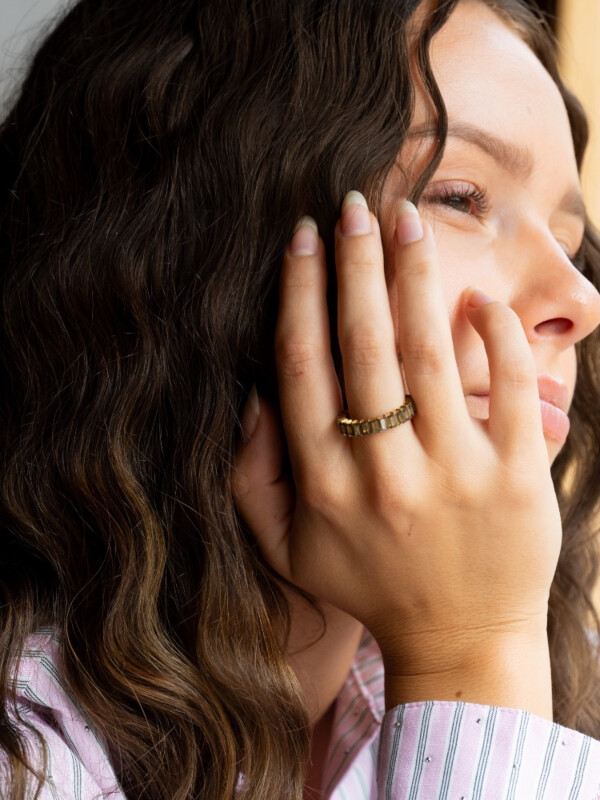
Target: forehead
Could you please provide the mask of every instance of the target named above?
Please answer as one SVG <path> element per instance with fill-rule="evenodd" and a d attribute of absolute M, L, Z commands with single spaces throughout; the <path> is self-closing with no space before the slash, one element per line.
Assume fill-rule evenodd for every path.
<path fill-rule="evenodd" d="M 570 127 L 565 106 L 557 86 L 526 43 L 484 3 L 477 0 L 461 0 L 447 22 L 433 38 L 431 49 L 432 67 L 447 109 L 450 123 L 466 123 L 532 149 L 536 169 L 559 160 L 576 177 L 577 171 Z M 418 91 L 414 125 L 423 125 L 431 115 L 431 106 Z"/>

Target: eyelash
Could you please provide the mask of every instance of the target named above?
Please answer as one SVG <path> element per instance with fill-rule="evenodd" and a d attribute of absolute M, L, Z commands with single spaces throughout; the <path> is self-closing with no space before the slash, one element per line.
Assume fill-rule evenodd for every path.
<path fill-rule="evenodd" d="M 429 192 L 424 193 L 421 199 L 425 204 L 441 204 L 459 213 L 479 218 L 485 216 L 490 209 L 490 203 L 488 195 L 485 189 L 473 185 L 465 184 L 450 184 L 437 187 L 434 186 Z M 457 200 L 462 201 L 467 200 L 471 202 L 474 208 L 474 214 L 469 211 L 465 211 L 450 204 L 449 200 Z"/>

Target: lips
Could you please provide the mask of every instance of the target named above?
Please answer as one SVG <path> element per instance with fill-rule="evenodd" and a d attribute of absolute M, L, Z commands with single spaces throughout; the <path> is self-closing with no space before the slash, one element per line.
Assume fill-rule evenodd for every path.
<path fill-rule="evenodd" d="M 547 374 L 540 374 L 538 378 L 538 388 L 543 429 L 545 436 L 563 444 L 569 432 L 570 422 L 567 415 L 569 407 L 570 395 L 567 386 L 561 381 Z M 470 415 L 475 418 L 484 419 L 489 418 L 489 387 L 488 389 L 478 390 L 466 395 L 467 403 Z"/>
<path fill-rule="evenodd" d="M 548 375 L 538 375 L 538 386 L 544 433 L 560 443 L 564 443 L 569 432 L 570 422 L 567 415 L 570 400 L 568 387 L 563 383 Z"/>
<path fill-rule="evenodd" d="M 540 400 L 550 404 L 559 409 L 565 414 L 569 411 L 569 391 L 566 385 L 562 382 L 548 375 L 538 375 L 538 387 Z"/>

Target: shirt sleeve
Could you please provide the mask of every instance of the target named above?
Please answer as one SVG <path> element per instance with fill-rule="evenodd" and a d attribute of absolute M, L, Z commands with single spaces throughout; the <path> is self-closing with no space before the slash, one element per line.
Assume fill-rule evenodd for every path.
<path fill-rule="evenodd" d="M 528 800 L 600 800 L 600 742 L 525 711 L 463 703 L 427 701 L 397 706 L 385 714 L 381 734 L 378 765 L 377 800 Z"/>
<path fill-rule="evenodd" d="M 86 760 L 73 750 L 54 727 L 36 718 L 35 727 L 44 740 L 46 752 L 46 768 L 44 772 L 44 780 L 38 800 L 126 800 L 117 785 L 110 791 L 103 791 L 95 776 L 86 764 Z M 41 771 L 43 763 L 38 740 L 29 729 L 20 728 L 26 744 L 28 760 L 37 769 Z M 37 786 L 37 782 L 33 780 L 33 786 Z M 0 790 L 2 785 L 2 779 L 0 779 Z"/>

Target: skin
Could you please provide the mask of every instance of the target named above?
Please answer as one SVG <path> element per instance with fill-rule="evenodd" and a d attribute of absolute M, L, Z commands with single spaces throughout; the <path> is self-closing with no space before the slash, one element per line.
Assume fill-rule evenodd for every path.
<path fill-rule="evenodd" d="M 419 218 L 402 207 L 411 176 L 419 172 L 432 147 L 426 128 L 433 112 L 418 85 L 413 131 L 386 186 L 381 224 L 350 195 L 336 230 L 340 340 L 350 416 L 373 417 L 399 406 L 408 385 L 419 410 L 413 421 L 385 433 L 353 440 L 342 437 L 333 423 L 343 404 L 329 351 L 324 248 L 309 225 L 301 225 L 284 256 L 276 345 L 282 417 L 294 476 L 293 486 L 280 477 L 284 439 L 268 403 L 248 404 L 243 421 L 249 439 L 239 450 L 234 489 L 240 510 L 256 536 L 266 560 L 282 575 L 324 601 L 328 631 L 315 645 L 316 621 L 296 601 L 289 659 L 303 685 L 315 727 L 313 754 L 325 753 L 332 705 L 352 662 L 363 624 L 375 635 L 386 666 L 386 706 L 427 699 L 467 701 L 521 708 L 551 719 L 552 699 L 546 627 L 548 595 L 560 548 L 561 523 L 548 467 L 565 442 L 542 422 L 537 376 L 553 376 L 569 402 L 575 387 L 575 344 L 600 323 L 600 296 L 571 263 L 583 237 L 579 181 L 567 115 L 555 84 L 521 39 L 482 3 L 463 0 L 432 43 L 432 61 L 453 126 L 476 126 L 526 152 L 520 175 L 464 137 L 450 135 L 445 157 L 420 201 L 423 236 L 415 239 Z M 317 796 L 323 766 L 316 754 L 308 781 Z M 487 208 L 466 196 L 484 188 Z"/>
<path fill-rule="evenodd" d="M 466 286 L 479 285 L 494 298 L 510 306 L 519 316 L 534 356 L 537 374 L 549 374 L 567 387 L 569 403 L 574 390 L 576 373 L 574 343 L 588 334 L 597 312 L 597 294 L 581 276 L 569 266 L 568 259 L 576 254 L 583 236 L 582 203 L 577 210 L 580 187 L 568 119 L 558 90 L 530 49 L 484 4 L 463 1 L 433 43 L 431 55 L 435 74 L 448 110 L 451 129 L 472 125 L 523 149 L 531 175 L 514 174 L 475 143 L 450 134 L 442 163 L 420 202 L 421 215 L 432 224 L 441 263 L 443 289 L 450 317 L 456 359 L 469 413 L 474 417 L 488 417 L 487 408 L 470 393 L 489 385 L 488 370 L 483 344 L 461 309 L 460 296 Z M 400 169 L 391 174 L 385 195 L 382 230 L 393 231 L 393 214 L 399 200 L 406 195 L 406 181 Z M 420 172 L 431 148 L 420 135 L 408 143 L 401 157 L 407 173 Z M 432 122 L 426 98 L 421 93 L 412 128 L 415 132 Z M 475 199 L 463 195 L 484 188 L 490 210 L 479 215 Z M 553 461 L 564 442 L 546 436 L 549 458 Z M 395 279 L 390 287 L 392 315 L 398 331 L 398 304 L 393 300 Z M 394 249 L 390 234 L 385 242 L 388 261 Z M 459 194 L 455 199 L 439 197 L 442 192 Z"/>

